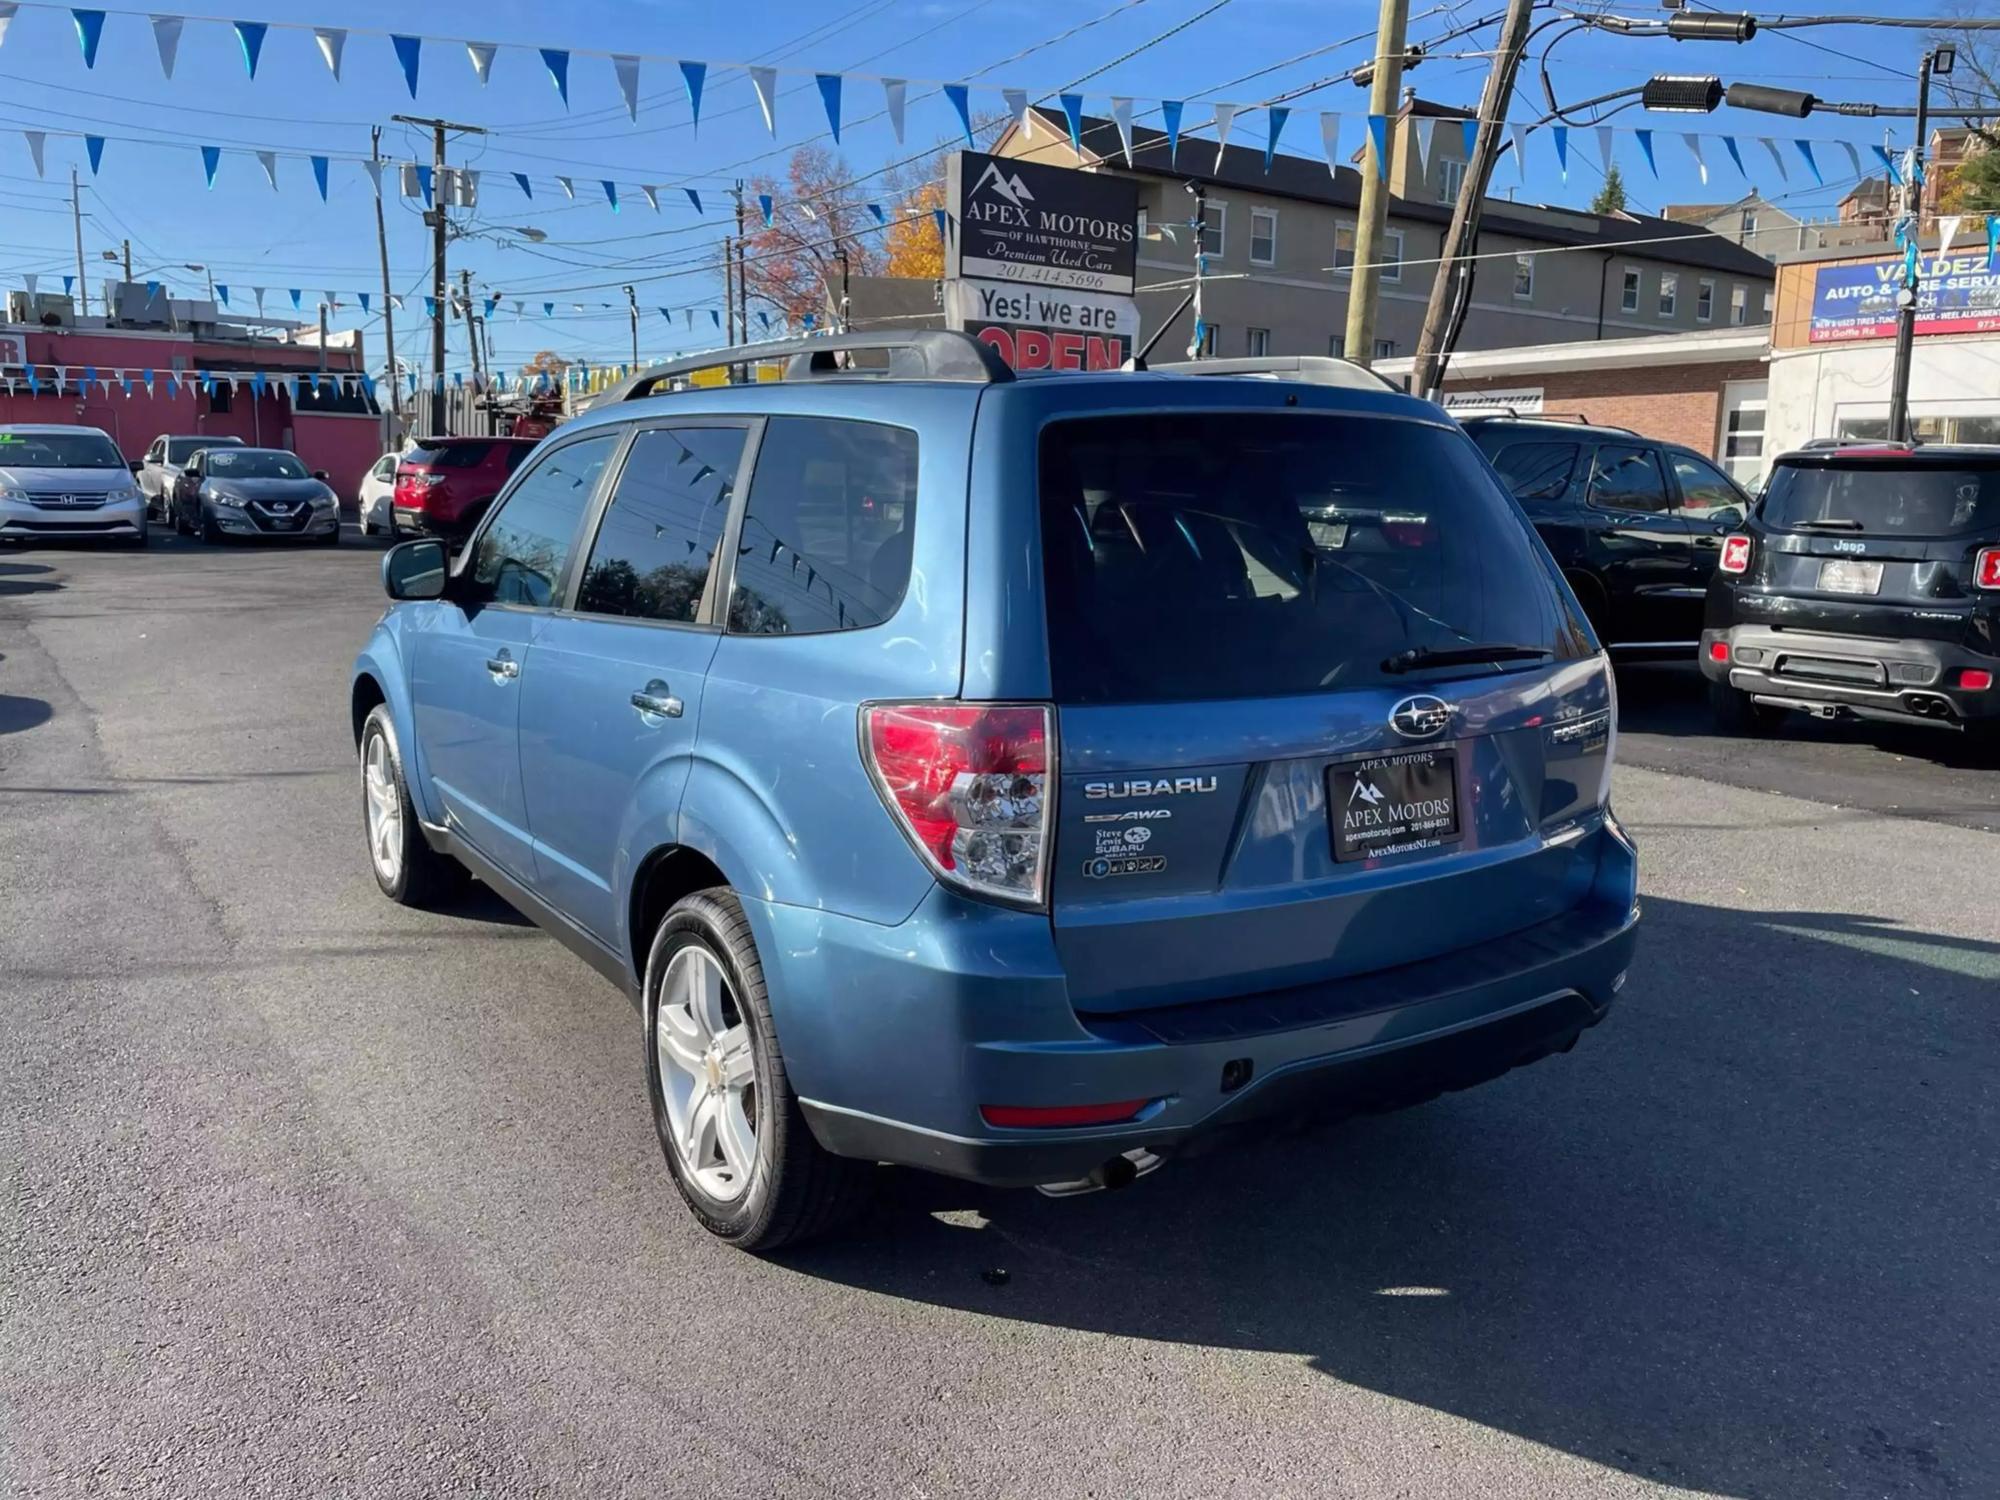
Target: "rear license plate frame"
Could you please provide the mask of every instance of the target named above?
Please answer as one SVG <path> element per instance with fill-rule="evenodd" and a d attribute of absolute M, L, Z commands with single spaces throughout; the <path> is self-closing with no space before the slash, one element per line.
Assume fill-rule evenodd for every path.
<path fill-rule="evenodd" d="M 1817 583 L 1818 591 L 1825 593 L 1866 597 L 1879 595 L 1884 571 L 1883 562 L 1849 558 L 1833 558 L 1821 560 Z"/>
<path fill-rule="evenodd" d="M 1463 841 L 1464 831 L 1458 773 L 1458 744 L 1447 744 L 1380 753 L 1332 763 L 1326 769 L 1329 834 L 1335 863 L 1345 864 L 1417 853 L 1434 853 Z"/>

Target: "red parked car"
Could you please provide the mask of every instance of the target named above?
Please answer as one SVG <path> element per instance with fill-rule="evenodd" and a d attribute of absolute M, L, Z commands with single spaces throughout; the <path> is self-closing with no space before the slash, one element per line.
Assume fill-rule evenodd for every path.
<path fill-rule="evenodd" d="M 396 472 L 390 522 L 391 536 L 430 535 L 460 540 L 474 528 L 492 500 L 537 442 L 523 437 L 452 437 L 421 438 L 401 456 Z"/>

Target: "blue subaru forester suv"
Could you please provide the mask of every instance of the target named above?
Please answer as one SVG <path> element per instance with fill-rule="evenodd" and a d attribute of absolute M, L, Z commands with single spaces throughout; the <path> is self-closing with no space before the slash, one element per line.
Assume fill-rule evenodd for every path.
<path fill-rule="evenodd" d="M 1267 1125 L 1409 1104 L 1569 1047 L 1608 1010 L 1634 949 L 1637 861 L 1608 803 L 1616 708 L 1607 661 L 1535 534 L 1468 438 L 1440 410 L 1327 361 L 1292 378 L 1134 371 L 1015 378 L 982 344 L 935 332 L 808 341 L 730 352 L 740 371 L 780 355 L 786 379 L 691 389 L 692 361 L 652 369 L 544 440 L 454 561 L 431 539 L 386 554 L 387 611 L 356 663 L 351 692 L 370 860 L 385 895 L 427 903 L 470 870 L 628 991 L 643 1016 L 647 1084 L 668 1168 L 700 1222 L 735 1245 L 766 1250 L 831 1227 L 854 1210 L 879 1162 L 1061 1192 L 1122 1185 L 1174 1154 Z"/>

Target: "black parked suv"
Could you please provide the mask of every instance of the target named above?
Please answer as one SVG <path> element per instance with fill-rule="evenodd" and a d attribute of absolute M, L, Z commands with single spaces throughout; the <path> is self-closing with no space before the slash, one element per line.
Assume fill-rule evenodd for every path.
<path fill-rule="evenodd" d="M 1497 415 L 1468 417 L 1461 423 L 1513 491 L 1573 588 L 1604 644 L 1623 655 L 1686 655 L 1695 651 L 1709 581 L 1724 538 L 1744 523 L 1751 497 L 1711 461 L 1692 450 L 1640 436 L 1626 429 L 1555 419 Z"/>
<path fill-rule="evenodd" d="M 1733 731 L 1772 728 L 1787 710 L 1995 731 L 2000 715 L 2000 446 L 1821 446 L 1780 456 L 1744 529 L 1726 539 L 1707 601 L 1700 659 L 1721 727 Z"/>

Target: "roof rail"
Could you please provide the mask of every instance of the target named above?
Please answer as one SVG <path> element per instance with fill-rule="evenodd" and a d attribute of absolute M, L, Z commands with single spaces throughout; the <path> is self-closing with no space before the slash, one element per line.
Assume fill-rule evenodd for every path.
<path fill-rule="evenodd" d="M 593 407 L 655 395 L 679 377 L 714 368 L 787 360 L 786 379 L 848 377 L 1000 383 L 1013 380 L 1013 372 L 991 347 L 963 332 L 932 329 L 901 331 L 877 331 L 805 337 L 728 347 L 680 358 L 651 367 L 606 390 L 589 404 Z M 837 355 L 886 350 L 891 356 L 885 368 L 867 369 L 840 365 Z"/>
<path fill-rule="evenodd" d="M 1617 424 L 1595 421 L 1582 413 L 1537 412 L 1521 413 L 1509 407 L 1488 407 L 1461 415 L 1452 413 L 1461 424 L 1486 420 L 1507 419 L 1525 421 L 1542 421 L 1574 424 L 1639 436 L 1634 429 Z"/>
<path fill-rule="evenodd" d="M 1206 359 L 1148 366 L 1152 371 L 1191 375 L 1230 375 L 1287 378 L 1306 383 L 1370 391 L 1381 389 L 1403 394 L 1403 389 L 1371 369 L 1349 360 L 1317 356 L 1253 356 L 1241 358 Z"/>

